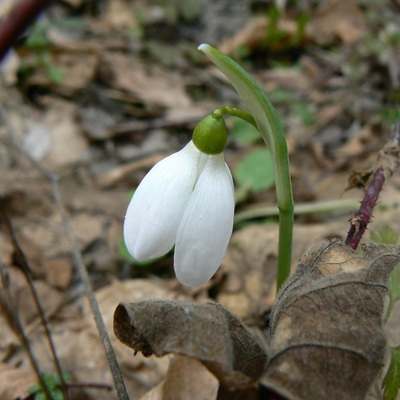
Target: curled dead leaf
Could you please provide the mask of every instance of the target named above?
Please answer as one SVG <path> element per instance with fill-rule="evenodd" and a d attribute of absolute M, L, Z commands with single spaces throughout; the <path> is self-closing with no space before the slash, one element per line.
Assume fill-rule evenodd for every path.
<path fill-rule="evenodd" d="M 271 314 L 270 330 L 268 336 L 268 356 L 257 340 L 239 319 L 218 304 L 186 304 L 174 301 L 153 300 L 119 304 L 114 315 L 114 330 L 119 340 L 135 350 L 148 356 L 152 354 L 159 356 L 169 353 L 176 353 L 199 360 L 219 381 L 218 399 L 251 398 L 298 400 L 335 399 L 351 400 L 378 399 L 376 393 L 372 394 L 384 365 L 386 341 L 382 325 L 382 317 L 389 278 L 393 267 L 400 261 L 400 249 L 369 243 L 361 246 L 361 252 L 354 251 L 339 239 L 312 249 L 302 257 L 295 272 L 280 291 Z"/>
<path fill-rule="evenodd" d="M 362 246 L 361 252 L 355 252 L 341 241 L 334 241 L 311 250 L 302 257 L 295 272 L 289 279 L 280 292 L 271 315 L 270 334 L 270 350 L 266 376 L 262 379 L 265 385 L 291 400 L 335 399 L 364 399 L 369 389 L 377 378 L 384 364 L 386 341 L 382 325 L 382 317 L 389 276 L 393 268 L 400 259 L 400 252 L 397 248 L 370 243 Z"/>
<path fill-rule="evenodd" d="M 240 320 L 224 308 L 216 303 L 194 304 L 188 304 L 176 301 L 160 300 L 150 300 L 128 303 L 121 303 L 116 309 L 114 319 L 114 331 L 119 340 L 137 352 L 142 352 L 146 357 L 151 355 L 162 356 L 169 353 L 181 354 L 201 361 L 218 379 L 223 386 L 230 388 L 238 388 L 253 385 L 263 374 L 267 356 L 259 341 L 246 327 Z"/>

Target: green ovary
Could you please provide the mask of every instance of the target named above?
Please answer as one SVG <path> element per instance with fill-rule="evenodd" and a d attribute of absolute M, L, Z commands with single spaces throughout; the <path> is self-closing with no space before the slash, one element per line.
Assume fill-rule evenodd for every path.
<path fill-rule="evenodd" d="M 203 118 L 196 126 L 194 130 L 192 138 L 193 142 L 198 149 L 202 152 L 208 154 L 217 154 L 222 153 L 225 147 L 227 139 L 227 131 L 226 127 L 225 122 L 222 116 L 210 114 Z"/>

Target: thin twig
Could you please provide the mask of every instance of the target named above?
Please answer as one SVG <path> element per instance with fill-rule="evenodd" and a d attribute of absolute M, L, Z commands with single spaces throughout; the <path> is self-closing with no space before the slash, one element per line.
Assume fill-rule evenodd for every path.
<path fill-rule="evenodd" d="M 0 309 L 6 318 L 10 327 L 19 339 L 25 350 L 28 356 L 34 371 L 43 390 L 48 400 L 54 400 L 47 382 L 43 379 L 43 375 L 40 368 L 39 363 L 32 349 L 31 344 L 18 315 L 16 311 L 17 307 L 13 298 L 11 295 L 8 274 L 0 256 L 0 263 L 1 279 L 3 287 L 3 291 L 0 291 Z"/>
<path fill-rule="evenodd" d="M 46 316 L 37 291 L 32 279 L 32 274 L 30 265 L 16 237 L 12 224 L 0 198 L 0 214 L 1 218 L 4 222 L 8 235 L 12 242 L 13 248 L 17 255 L 19 267 L 22 271 L 30 289 L 43 326 L 44 326 L 45 332 L 57 371 L 60 378 L 61 387 L 65 400 L 69 399 L 67 386 L 61 364 L 59 359 Z"/>
<path fill-rule="evenodd" d="M 68 386 L 71 388 L 89 388 L 102 390 L 111 391 L 113 388 L 113 386 L 106 383 L 88 382 L 68 382 Z"/>
<path fill-rule="evenodd" d="M 17 148 L 24 156 L 28 158 L 38 171 L 51 183 L 53 196 L 55 200 L 58 210 L 62 218 L 64 227 L 70 243 L 75 264 L 81 280 L 85 288 L 85 293 L 88 298 L 91 309 L 105 352 L 111 371 L 119 400 L 129 400 L 129 398 L 119 365 L 109 336 L 98 304 L 91 286 L 89 275 L 83 262 L 82 256 L 74 234 L 69 221 L 65 207 L 63 203 L 59 187 L 59 177 L 55 174 L 44 167 L 27 153 L 21 149 Z"/>
<path fill-rule="evenodd" d="M 17 40 L 25 31 L 38 17 L 53 1 L 51 0 L 22 0 L 15 6 L 5 18 L 0 25 L 0 63 L 4 57 Z"/>
<path fill-rule="evenodd" d="M 382 169 L 378 169 L 374 174 L 362 200 L 360 208 L 350 220 L 350 228 L 345 243 L 354 250 L 356 250 L 361 239 L 372 217 L 372 213 L 374 208 L 377 203 L 378 198 L 383 186 L 385 179 L 384 171 Z"/>
<path fill-rule="evenodd" d="M 83 262 L 82 256 L 74 234 L 69 222 L 66 209 L 63 203 L 59 187 L 59 176 L 46 168 L 39 162 L 32 157 L 25 151 L 12 140 L 11 144 L 16 150 L 29 160 L 36 169 L 51 183 L 53 196 L 60 214 L 62 218 L 65 230 L 68 237 L 79 276 L 84 286 L 86 295 L 89 301 L 91 309 L 105 352 L 106 357 L 111 371 L 119 400 L 129 400 L 129 398 L 122 374 L 104 322 L 101 313 L 100 309 L 91 286 L 89 275 Z M 2 116 L 6 119 L 6 114 L 2 112 Z M 2 111 L 0 106 L 0 112 Z"/>
<path fill-rule="evenodd" d="M 359 209 L 350 220 L 350 228 L 345 243 L 355 250 L 358 246 L 361 239 L 368 225 L 372 218 L 372 214 L 385 181 L 393 175 L 400 168 L 400 122 L 394 128 L 389 139 L 379 154 L 375 166 L 372 170 L 360 175 L 359 182 L 363 183 L 363 175 L 367 178 L 372 175 L 372 178 L 367 188 Z M 350 185 L 355 186 L 354 183 Z M 354 180 L 354 176 L 351 178 Z"/>
<path fill-rule="evenodd" d="M 70 225 L 66 210 L 63 204 L 60 192 L 57 178 L 53 178 L 51 181 L 54 198 L 63 221 L 70 243 L 75 262 L 82 282 L 83 282 L 88 299 L 99 333 L 111 371 L 119 400 L 129 400 L 129 398 L 119 365 L 109 336 L 98 304 L 91 286 L 90 279 L 82 258 L 75 236 Z"/>

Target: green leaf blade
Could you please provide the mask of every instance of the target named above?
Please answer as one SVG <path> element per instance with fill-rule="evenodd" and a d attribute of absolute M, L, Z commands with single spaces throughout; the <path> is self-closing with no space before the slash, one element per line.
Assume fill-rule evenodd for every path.
<path fill-rule="evenodd" d="M 251 125 L 249 123 L 239 119 L 236 119 L 232 129 L 230 129 L 229 134 L 230 138 L 232 138 L 244 144 L 251 144 L 257 142 L 260 138 L 259 132 Z"/>
<path fill-rule="evenodd" d="M 399 233 L 394 230 L 390 225 L 386 225 L 382 227 L 377 231 L 372 231 L 370 236 L 373 241 L 379 244 L 384 244 L 391 245 L 395 246 L 397 244 L 399 237 Z"/>
<path fill-rule="evenodd" d="M 234 173 L 235 181 L 239 186 L 255 192 L 259 192 L 271 188 L 274 184 L 275 180 L 274 179 L 272 158 L 269 152 L 264 149 L 257 149 L 248 153 L 235 168 Z"/>

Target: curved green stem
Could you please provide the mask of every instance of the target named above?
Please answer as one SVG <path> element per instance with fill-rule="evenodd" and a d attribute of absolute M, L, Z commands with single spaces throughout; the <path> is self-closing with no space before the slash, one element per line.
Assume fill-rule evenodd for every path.
<path fill-rule="evenodd" d="M 234 116 L 241 119 L 255 127 L 258 131 L 258 127 L 253 117 L 250 113 L 244 111 L 238 108 L 227 106 L 221 106 L 223 107 L 219 107 L 213 111 L 212 115 L 217 116 L 227 115 Z"/>
<path fill-rule="evenodd" d="M 288 151 L 282 125 L 279 116 L 263 90 L 251 76 L 241 67 L 229 57 L 218 50 L 207 44 L 201 44 L 198 49 L 206 54 L 217 67 L 227 76 L 231 83 L 245 102 L 253 117 L 256 125 L 266 144 L 270 149 L 274 166 L 275 181 L 277 196 L 277 200 L 279 211 L 279 240 L 278 259 L 277 288 L 279 289 L 290 274 L 291 256 L 293 229 L 293 213 L 294 205 L 290 175 Z"/>

